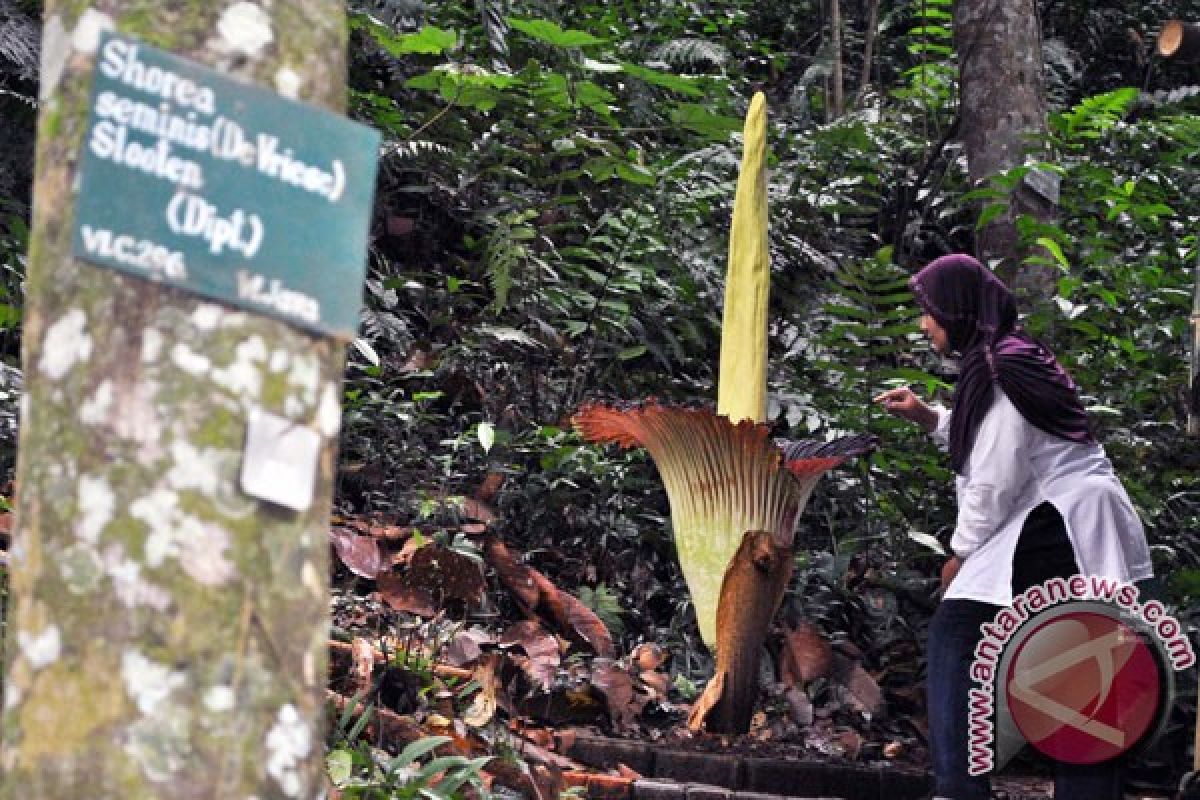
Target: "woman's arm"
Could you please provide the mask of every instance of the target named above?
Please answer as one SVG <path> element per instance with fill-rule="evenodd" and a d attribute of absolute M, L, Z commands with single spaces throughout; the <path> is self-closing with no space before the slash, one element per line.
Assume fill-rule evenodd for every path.
<path fill-rule="evenodd" d="M 881 404 L 885 410 L 894 415 L 913 422 L 917 424 L 927 432 L 932 433 L 939 427 L 940 416 L 937 410 L 924 402 L 910 389 L 906 387 L 901 387 L 883 392 L 874 398 L 874 402 Z"/>
<path fill-rule="evenodd" d="M 993 405 L 980 423 L 959 485 L 957 526 L 951 541 L 951 550 L 964 560 L 981 547 L 1009 518 L 1015 501 L 1032 478 L 1029 461 L 1030 426 L 1007 397 L 997 387 Z"/>

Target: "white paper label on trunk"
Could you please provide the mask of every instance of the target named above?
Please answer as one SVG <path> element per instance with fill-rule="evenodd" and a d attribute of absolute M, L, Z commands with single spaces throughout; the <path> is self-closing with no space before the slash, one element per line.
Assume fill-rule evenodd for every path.
<path fill-rule="evenodd" d="M 298 512 L 306 511 L 312 503 L 320 444 L 320 434 L 306 426 L 256 408 L 249 413 L 247 436 L 241 476 L 242 489 L 249 495 Z"/>

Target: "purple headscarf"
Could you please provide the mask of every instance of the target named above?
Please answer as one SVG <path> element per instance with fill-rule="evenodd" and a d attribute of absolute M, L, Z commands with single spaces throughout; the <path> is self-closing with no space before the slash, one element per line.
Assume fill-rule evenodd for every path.
<path fill-rule="evenodd" d="M 957 254 L 937 258 L 909 280 L 919 305 L 947 332 L 950 349 L 961 354 L 960 376 L 955 389 L 949 439 L 951 464 L 955 472 L 961 473 L 974 442 L 975 434 L 994 397 L 993 386 L 998 385 L 1028 422 L 1047 433 L 1074 442 L 1094 442 L 1088 420 L 1074 383 L 1049 350 L 1026 334 L 1018 325 L 1016 302 L 1010 290 L 989 270 L 969 255 Z"/>

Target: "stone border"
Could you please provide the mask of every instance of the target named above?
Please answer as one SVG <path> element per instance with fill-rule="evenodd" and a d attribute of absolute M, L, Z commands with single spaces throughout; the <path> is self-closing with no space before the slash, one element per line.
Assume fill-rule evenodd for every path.
<path fill-rule="evenodd" d="M 591 767 L 611 770 L 620 763 L 646 778 L 628 781 L 628 789 L 616 786 L 621 779 L 600 780 L 610 776 L 591 776 L 573 785 L 586 785 L 589 797 L 607 800 L 777 800 L 781 798 L 805 798 L 809 800 L 915 800 L 927 795 L 931 789 L 930 777 L 924 773 L 898 769 L 863 767 L 773 758 L 749 757 L 661 748 L 645 743 L 579 735 L 564 754 Z"/>

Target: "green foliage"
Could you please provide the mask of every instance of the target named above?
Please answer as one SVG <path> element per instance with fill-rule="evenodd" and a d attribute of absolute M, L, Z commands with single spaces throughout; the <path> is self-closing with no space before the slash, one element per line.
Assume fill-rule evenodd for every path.
<path fill-rule="evenodd" d="M 331 781 L 348 800 L 409 800 L 416 797 L 425 800 L 457 800 L 461 798 L 487 798 L 491 795 L 483 785 L 481 770 L 492 757 L 488 756 L 471 759 L 461 756 L 437 756 L 436 750 L 452 740 L 446 736 L 432 736 L 419 739 L 409 744 L 395 758 L 355 743 L 356 734 L 342 739 L 329 750 L 326 757 L 326 767 Z M 348 732 L 361 731 L 363 722 L 371 712 L 368 708 Z"/>
<path fill-rule="evenodd" d="M 698 671 L 689 606 L 669 565 L 645 575 L 632 568 L 649 554 L 669 563 L 665 505 L 652 469 L 640 456 L 595 451 L 567 432 L 567 416 L 588 396 L 698 400 L 711 397 L 729 215 L 740 154 L 737 132 L 751 88 L 766 87 L 771 100 L 772 416 L 778 429 L 803 437 L 869 429 L 883 440 L 871 462 L 839 470 L 823 483 L 805 516 L 803 542 L 844 566 L 852 555 L 931 570 L 954 523 L 953 483 L 943 458 L 920 432 L 872 408 L 871 394 L 901 383 L 945 400 L 951 376 L 916 335 L 905 279 L 915 266 L 942 252 L 971 249 L 976 225 L 1004 210 L 1004 188 L 1015 186 L 1033 166 L 1016 169 L 993 187 L 969 192 L 961 150 L 953 138 L 958 92 L 949 0 L 928 0 L 883 8 L 874 84 L 842 118 L 825 120 L 833 54 L 818 4 L 661 3 L 650 17 L 610 4 L 437 4 L 400 26 L 355 25 L 354 112 L 385 131 L 387 142 L 362 344 L 349 376 L 343 448 L 349 462 L 364 467 L 347 475 L 345 498 L 363 507 L 419 514 L 422 497 L 472 493 L 488 473 L 510 477 L 499 498 L 505 535 L 566 582 L 650 598 L 622 615 L 627 625 L 669 618 L 662 632 Z M 1142 95 L 1119 82 L 1085 93 L 1117 21 L 1146 25 L 1150 15 L 1109 4 L 1068 6 L 1049 12 L 1055 113 L 1050 120 L 1053 156 L 1039 166 L 1062 174 L 1062 216 L 1057 226 L 1021 221 L 1021 230 L 1062 273 L 1060 297 L 1027 320 L 1072 367 L 1102 428 L 1107 445 L 1160 546 L 1170 546 L 1194 519 L 1166 500 L 1196 490 L 1181 456 L 1160 472 L 1144 466 L 1177 448 L 1186 312 L 1197 208 L 1187 189 L 1200 138 L 1189 93 Z M 844 69 L 855 80 L 864 22 L 846 7 Z M 495 427 L 486 453 L 477 436 L 481 422 Z M 1094 41 L 1068 35 L 1079 25 Z"/>
<path fill-rule="evenodd" d="M 625 625 L 622 616 L 624 612 L 618 595 L 602 583 L 594 589 L 587 587 L 581 587 L 578 594 L 579 600 L 599 617 L 614 637 L 620 637 L 625 632 Z"/>

